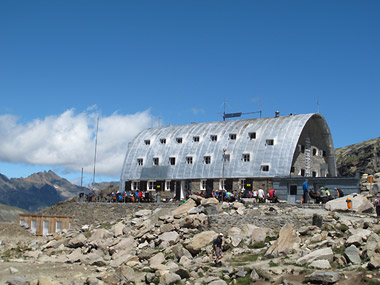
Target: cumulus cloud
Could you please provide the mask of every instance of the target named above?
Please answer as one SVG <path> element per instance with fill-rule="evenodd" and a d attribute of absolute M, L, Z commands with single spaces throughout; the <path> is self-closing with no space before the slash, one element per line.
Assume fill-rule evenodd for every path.
<path fill-rule="evenodd" d="M 11 115 L 0 115 L 0 161 L 41 165 L 59 166 L 69 171 L 77 171 L 82 168 L 89 173 L 93 170 L 96 127 L 97 118 L 99 115 L 99 124 L 97 150 L 96 171 L 99 175 L 119 176 L 128 144 L 141 130 L 151 126 L 154 119 L 149 111 L 126 115 L 115 113 L 109 116 L 100 116 L 95 108 L 90 108 L 86 111 L 76 114 L 73 108 L 57 116 L 49 116 L 42 119 L 36 119 L 26 124 L 20 123 L 18 117 Z"/>

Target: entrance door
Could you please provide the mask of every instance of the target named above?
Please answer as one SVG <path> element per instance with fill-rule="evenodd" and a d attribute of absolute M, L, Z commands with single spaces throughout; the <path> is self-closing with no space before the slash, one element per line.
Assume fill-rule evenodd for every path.
<path fill-rule="evenodd" d="M 43 236 L 46 236 L 49 232 L 49 221 L 43 221 Z"/>
<path fill-rule="evenodd" d="M 296 203 L 297 193 L 297 185 L 295 184 L 289 186 L 288 199 L 287 199 L 289 203 L 295 204 Z"/>
<path fill-rule="evenodd" d="M 183 184 L 179 181 L 175 181 L 175 186 L 176 196 L 176 200 L 179 201 L 181 200 L 181 184 Z"/>
<path fill-rule="evenodd" d="M 36 220 L 32 220 L 31 223 L 31 231 L 34 233 L 36 233 L 37 225 L 37 221 Z"/>

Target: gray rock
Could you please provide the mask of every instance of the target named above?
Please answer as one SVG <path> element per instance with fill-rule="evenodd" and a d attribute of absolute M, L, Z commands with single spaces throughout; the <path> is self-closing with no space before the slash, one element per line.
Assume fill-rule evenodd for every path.
<path fill-rule="evenodd" d="M 214 205 L 205 205 L 204 208 L 204 212 L 208 215 L 215 215 L 219 213 L 218 206 Z"/>
<path fill-rule="evenodd" d="M 330 269 L 331 267 L 330 262 L 327 260 L 315 260 L 308 266 L 310 267 L 320 269 Z"/>
<path fill-rule="evenodd" d="M 192 255 L 191 254 L 188 250 L 183 247 L 181 243 L 177 243 L 179 244 L 173 246 L 170 250 L 173 254 L 174 253 L 176 260 L 179 261 L 181 257 L 185 256 L 190 259 L 192 259 Z"/>
<path fill-rule="evenodd" d="M 361 264 L 360 253 L 360 252 L 356 247 L 355 245 L 352 245 L 345 249 L 344 256 L 346 257 L 347 261 L 355 265 Z"/>
<path fill-rule="evenodd" d="M 13 285 L 26 285 L 30 283 L 23 277 L 21 276 L 12 276 L 10 277 L 6 280 L 6 284 Z"/>
<path fill-rule="evenodd" d="M 93 277 L 88 277 L 86 280 L 85 284 L 88 285 L 103 285 L 104 283 L 103 281 L 98 279 L 99 278 Z"/>
<path fill-rule="evenodd" d="M 252 281 L 256 281 L 260 279 L 260 277 L 256 271 L 254 270 L 256 269 L 252 269 L 252 272 L 250 274 L 250 279 L 251 277 Z"/>
<path fill-rule="evenodd" d="M 309 282 L 314 282 L 331 283 L 335 283 L 339 281 L 339 274 L 336 272 L 315 272 L 310 275 L 306 276 L 306 280 Z"/>
<path fill-rule="evenodd" d="M 141 210 L 135 213 L 135 217 L 141 218 L 140 217 L 150 216 L 152 213 L 152 211 L 151 210 Z"/>
<path fill-rule="evenodd" d="M 108 230 L 104 229 L 97 229 L 96 228 L 89 239 L 90 241 L 94 241 L 103 240 L 107 238 L 112 237 L 112 235 Z"/>
<path fill-rule="evenodd" d="M 179 240 L 179 235 L 176 231 L 172 231 L 170 232 L 166 232 L 162 234 L 158 237 L 159 241 L 164 245 L 161 246 L 165 247 L 176 244 Z"/>
<path fill-rule="evenodd" d="M 227 282 L 223 280 L 219 279 L 214 281 L 213 281 L 208 284 L 210 285 L 227 285 Z"/>
<path fill-rule="evenodd" d="M 281 255 L 286 255 L 295 251 L 299 248 L 299 245 L 301 241 L 294 229 L 293 225 L 289 224 L 286 224 L 285 226 L 281 228 L 279 235 L 279 237 L 272 245 L 268 250 L 265 255 L 268 256 L 273 257 L 277 257 Z"/>
<path fill-rule="evenodd" d="M 333 256 L 333 252 L 331 248 L 327 247 L 329 248 L 323 248 L 312 252 L 300 258 L 296 261 L 298 265 L 299 264 L 303 264 L 312 262 L 315 260 L 323 259 L 332 260 Z"/>
<path fill-rule="evenodd" d="M 247 273 L 244 269 L 240 269 L 236 274 L 237 277 L 244 277 L 248 274 Z"/>
<path fill-rule="evenodd" d="M 75 237 L 69 240 L 67 244 L 67 247 L 72 248 L 77 248 L 82 247 L 86 244 L 87 240 L 87 238 L 82 234 L 80 234 Z"/>
<path fill-rule="evenodd" d="M 11 274 L 15 274 L 19 272 L 19 270 L 13 267 L 11 267 L 10 266 L 9 271 Z"/>
<path fill-rule="evenodd" d="M 163 284 L 168 284 L 166 285 L 172 284 L 181 280 L 181 278 L 178 274 L 174 273 L 168 273 L 164 275 L 163 275 L 160 280 Z"/>
<path fill-rule="evenodd" d="M 213 239 L 217 237 L 217 233 L 213 231 L 205 231 L 196 235 L 190 240 L 188 244 L 185 245 L 185 248 L 188 250 L 194 255 L 205 249 L 207 245 L 209 245 L 212 243 Z"/>

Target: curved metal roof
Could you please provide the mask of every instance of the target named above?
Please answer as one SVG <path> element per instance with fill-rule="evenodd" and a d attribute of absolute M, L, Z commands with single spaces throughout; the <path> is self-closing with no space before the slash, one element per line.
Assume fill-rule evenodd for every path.
<path fill-rule="evenodd" d="M 157 179 L 161 180 L 180 179 L 220 178 L 266 177 L 285 176 L 289 175 L 295 150 L 302 132 L 309 121 L 317 122 L 318 130 L 323 135 L 328 149 L 328 156 L 334 157 L 334 151 L 330 131 L 324 118 L 319 114 L 303 114 L 266 118 L 224 121 L 205 123 L 197 123 L 146 129 L 139 133 L 129 145 L 126 155 L 121 175 L 121 181 Z M 225 162 L 223 171 L 223 148 L 229 156 L 229 162 Z M 153 158 L 159 158 L 159 166 L 153 166 Z M 210 164 L 206 164 L 204 160 L 206 155 L 211 158 Z M 168 163 L 171 157 L 175 157 L 175 166 Z M 187 164 L 186 157 L 192 157 L 192 164 Z M 243 155 L 249 155 L 249 162 L 243 160 Z M 137 163 L 138 158 L 144 162 L 142 166 Z M 263 166 L 268 166 L 269 171 L 263 171 Z M 250 138 L 250 133 L 255 133 L 255 138 Z M 199 142 L 194 142 L 194 137 L 199 137 Z M 335 157 L 330 166 L 335 167 Z M 235 134 L 237 139 L 232 139 Z M 149 145 L 144 141 L 150 141 Z"/>

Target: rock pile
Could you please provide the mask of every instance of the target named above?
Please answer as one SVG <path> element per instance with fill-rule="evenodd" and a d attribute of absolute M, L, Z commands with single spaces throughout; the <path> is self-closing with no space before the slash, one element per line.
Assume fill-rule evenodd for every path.
<path fill-rule="evenodd" d="M 299 284 L 303 282 L 336 283 L 349 284 L 350 274 L 363 274 L 361 278 L 375 282 L 380 282 L 380 225 L 373 224 L 374 219 L 373 214 L 366 214 L 329 212 L 321 208 L 301 208 L 289 205 L 276 206 L 269 204 L 248 207 L 238 202 L 231 204 L 226 203 L 220 204 L 215 198 L 205 199 L 193 195 L 186 203 L 170 211 L 161 208 L 140 210 L 132 213 L 126 213 L 123 218 L 106 224 L 84 225 L 79 229 L 16 244 L 8 243 L 0 244 L 0 253 L 2 257 L 0 264 L 0 272 L 8 263 L 13 265 L 4 270 L 8 273 L 0 277 L 0 283 L 21 284 L 28 282 L 38 284 L 92 284 L 223 284 L 260 281 L 281 284 Z M 58 264 L 79 265 L 88 273 L 79 278 L 70 275 L 63 280 L 54 274 L 33 279 L 19 275 L 17 265 L 37 265 L 45 266 L 58 266 Z M 212 243 L 220 230 L 224 235 L 224 255 L 222 267 L 215 267 Z M 316 214 L 322 222 L 318 226 L 311 223 Z M 244 223 L 247 217 L 253 220 L 249 223 Z M 232 225 L 229 221 L 236 221 Z"/>

